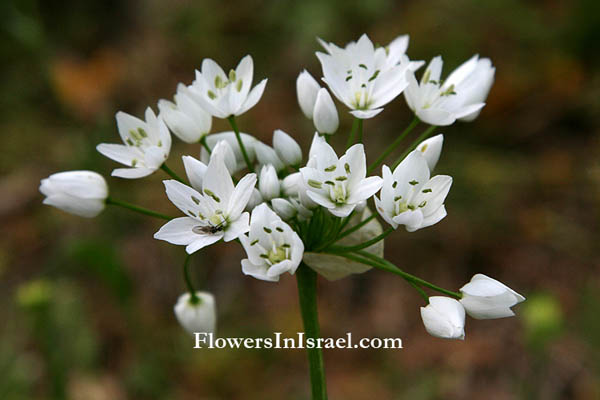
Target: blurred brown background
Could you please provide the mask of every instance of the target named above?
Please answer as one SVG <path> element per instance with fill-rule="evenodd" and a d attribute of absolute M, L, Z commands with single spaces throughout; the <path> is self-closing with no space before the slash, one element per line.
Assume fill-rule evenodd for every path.
<path fill-rule="evenodd" d="M 141 116 L 145 107 L 174 94 L 177 82 L 190 83 L 203 58 L 210 57 L 228 68 L 249 52 L 255 59 L 255 78 L 270 78 L 262 101 L 238 121 L 242 129 L 270 143 L 273 129 L 280 128 L 295 136 L 307 151 L 313 130 L 296 105 L 295 78 L 304 67 L 319 77 L 316 36 L 342 44 L 368 33 L 374 42 L 385 44 L 400 34 L 410 33 L 409 57 L 427 60 L 441 53 L 447 72 L 475 53 L 491 58 L 497 69 L 496 81 L 482 115 L 474 122 L 438 130 L 447 136 L 438 171 L 455 177 L 446 205 L 449 216 L 436 226 L 410 234 L 400 229 L 387 240 L 387 257 L 405 269 L 448 288 L 458 289 L 477 271 L 498 278 L 527 297 L 514 318 L 492 321 L 467 320 L 465 342 L 439 340 L 426 335 L 419 316 L 420 296 L 401 279 L 376 271 L 334 282 L 319 281 L 322 335 L 326 336 L 402 337 L 405 350 L 338 350 L 325 352 L 330 399 L 600 399 L 599 241 L 600 197 L 600 51 L 600 10 L 598 1 L 435 0 L 431 1 L 219 1 L 76 1 L 6 0 L 0 5 L 1 103 L 0 212 L 0 399 L 308 399 L 307 361 L 302 350 L 191 350 L 192 341 L 176 323 L 171 307 L 184 288 L 180 273 L 184 249 L 151 239 L 161 222 L 110 209 L 94 220 L 81 219 L 41 205 L 38 181 L 55 171 L 91 168 L 107 176 L 116 164 L 95 152 L 96 143 L 119 141 L 113 115 L 118 109 Z M 267 336 L 278 330 L 289 336 L 301 329 L 294 278 L 286 275 L 279 284 L 261 282 L 240 274 L 241 247 L 216 245 L 194 258 L 195 281 L 216 295 L 219 311 L 219 334 L 223 336 Z M 148 179 L 132 181 L 109 178 L 113 196 L 175 215 L 176 211 L 163 194 L 161 170 Z M 365 122 L 365 138 L 371 160 L 412 118 L 401 96 L 377 118 Z M 199 148 L 175 142 L 170 165 L 181 173 L 180 154 L 198 155 Z M 350 117 L 340 105 L 342 124 L 337 140 L 349 129 Z M 224 122 L 215 120 L 213 132 L 226 129 Z"/>

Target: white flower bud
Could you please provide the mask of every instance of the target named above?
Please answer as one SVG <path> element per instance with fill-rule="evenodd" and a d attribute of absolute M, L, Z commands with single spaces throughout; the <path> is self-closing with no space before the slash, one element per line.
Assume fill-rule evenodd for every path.
<path fill-rule="evenodd" d="M 441 152 L 443 144 L 444 139 L 443 134 L 439 134 L 420 143 L 416 148 L 418 150 L 422 153 L 426 160 L 430 171 L 433 171 L 439 159 Z"/>
<path fill-rule="evenodd" d="M 310 73 L 305 70 L 298 75 L 296 85 L 298 102 L 302 111 L 308 119 L 313 119 L 313 113 L 317 96 L 320 86 Z"/>
<path fill-rule="evenodd" d="M 477 274 L 472 277 L 470 282 L 463 286 L 460 290 L 464 297 L 460 301 L 470 316 L 476 319 L 493 319 L 514 316 L 514 312 L 509 308 L 525 300 L 524 297 L 500 282 L 483 274 Z"/>
<path fill-rule="evenodd" d="M 320 134 L 332 134 L 337 131 L 339 124 L 339 120 L 337 110 L 333 101 L 329 93 L 326 89 L 322 88 L 318 92 L 314 108 L 313 119 L 315 127 Z"/>
<path fill-rule="evenodd" d="M 108 187 L 104 178 L 97 173 L 90 171 L 70 171 L 53 174 L 42 180 L 39 189 L 46 197 L 42 203 L 53 206 L 69 213 L 88 218 L 95 217 L 104 209 L 106 200 L 108 196 Z"/>
<path fill-rule="evenodd" d="M 299 194 L 299 189 L 302 184 L 302 177 L 300 172 L 296 172 L 286 176 L 282 181 L 282 191 L 285 197 L 297 197 Z"/>
<path fill-rule="evenodd" d="M 210 158 L 220 156 L 223 152 L 222 157 L 228 170 L 231 175 L 238 171 L 238 165 L 235 153 L 234 152 L 229 143 L 225 140 L 220 140 L 214 147 L 210 155 Z"/>
<path fill-rule="evenodd" d="M 298 143 L 288 134 L 281 130 L 275 130 L 273 136 L 273 145 L 274 149 L 281 160 L 288 165 L 292 166 L 296 166 L 300 165 L 302 158 L 302 152 L 300 147 Z"/>
<path fill-rule="evenodd" d="M 175 103 L 165 100 L 159 100 L 158 107 L 160 111 L 160 115 L 172 132 L 183 141 L 189 143 L 197 143 L 203 137 L 210 132 L 212 124 L 212 119 L 211 115 L 204 111 L 200 105 L 193 100 L 189 93 L 189 89 L 184 84 L 179 84 L 177 88 L 177 93 L 174 97 Z"/>
<path fill-rule="evenodd" d="M 190 293 L 182 294 L 174 307 L 174 311 L 177 319 L 184 329 L 191 334 L 198 332 L 203 333 L 214 333 L 216 325 L 216 309 L 213 295 L 207 292 L 201 292 L 196 292 L 199 302 L 195 304 L 191 304 L 191 297 Z"/>
<path fill-rule="evenodd" d="M 282 219 L 286 221 L 294 217 L 299 211 L 293 206 L 291 202 L 285 199 L 281 198 L 275 198 L 271 200 L 271 204 L 273 209 Z"/>
<path fill-rule="evenodd" d="M 438 296 L 429 297 L 429 304 L 425 307 L 421 307 L 421 316 L 426 329 L 429 334 L 436 337 L 448 339 L 457 339 L 464 340 L 465 335 L 464 331 L 465 315 L 465 310 L 459 301 L 448 297 Z"/>
<path fill-rule="evenodd" d="M 259 190 L 255 188 L 254 188 L 251 195 L 250 199 L 247 204 L 245 210 L 248 211 L 252 211 L 255 207 L 264 202 L 264 200 Z"/>
<path fill-rule="evenodd" d="M 280 194 L 280 185 L 276 170 L 272 165 L 264 165 L 261 170 L 260 174 L 259 183 L 259 189 L 263 199 L 267 201 L 279 196 Z"/>
<path fill-rule="evenodd" d="M 273 165 L 277 171 L 282 171 L 285 167 L 284 163 L 280 160 L 277 154 L 273 148 L 261 142 L 257 141 L 254 145 L 257 160 L 260 165 Z"/>

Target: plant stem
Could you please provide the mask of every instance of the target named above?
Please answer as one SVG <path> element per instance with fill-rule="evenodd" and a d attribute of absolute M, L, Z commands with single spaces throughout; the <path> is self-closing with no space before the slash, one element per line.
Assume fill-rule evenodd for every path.
<path fill-rule="evenodd" d="M 109 197 L 105 200 L 107 205 L 114 205 L 128 209 L 138 213 L 158 218 L 166 220 L 170 220 L 174 218 L 148 209 L 131 204 L 124 201 L 118 200 Z"/>
<path fill-rule="evenodd" d="M 362 143 L 363 135 L 363 119 L 359 119 L 358 126 L 358 138 L 357 142 L 360 143 Z"/>
<path fill-rule="evenodd" d="M 205 148 L 209 155 L 213 152 L 212 151 L 208 145 L 207 140 L 206 141 L 207 134 L 200 139 L 200 141 L 201 145 Z"/>
<path fill-rule="evenodd" d="M 196 292 L 192 284 L 191 279 L 189 273 L 189 265 L 191 257 L 191 254 L 187 254 L 184 262 L 183 269 L 184 279 L 187 287 L 190 294 L 190 303 L 193 304 L 197 304 L 200 302 L 200 298 L 196 295 Z"/>
<path fill-rule="evenodd" d="M 163 163 L 160 168 L 174 179 L 184 184 L 186 184 L 186 182 L 181 178 L 172 170 L 165 164 L 167 163 Z"/>
<path fill-rule="evenodd" d="M 444 289 L 429 282 L 417 277 L 402 270 L 395 265 L 384 259 L 363 250 L 359 250 L 354 253 L 332 253 L 342 257 L 381 269 L 396 274 L 400 276 L 410 283 L 413 283 L 419 285 L 424 286 L 457 299 L 462 299 L 462 294 Z"/>
<path fill-rule="evenodd" d="M 325 250 L 330 250 L 334 252 L 343 252 L 341 253 L 350 252 L 354 252 L 369 247 L 378 242 L 382 240 L 392 232 L 394 231 L 394 228 L 389 227 L 386 231 L 376 237 L 369 240 L 360 244 L 353 246 L 332 246 Z"/>
<path fill-rule="evenodd" d="M 244 159 L 247 167 L 250 172 L 255 172 L 251 163 L 245 147 L 241 138 L 241 136 L 235 120 L 235 116 L 232 115 L 227 118 L 235 134 L 238 144 L 239 145 Z"/>
<path fill-rule="evenodd" d="M 353 122 L 352 128 L 347 141 L 346 148 L 348 148 L 352 145 L 354 141 L 354 137 L 358 128 L 359 123 L 360 119 L 356 118 L 355 118 Z"/>
<path fill-rule="evenodd" d="M 387 147 L 384 151 L 368 168 L 368 173 L 372 172 L 376 168 L 388 157 L 391 152 L 397 148 L 402 141 L 419 123 L 419 119 L 415 116 L 414 118 L 405 130 Z"/>
<path fill-rule="evenodd" d="M 395 162 L 393 165 L 392 170 L 412 151 L 418 146 L 418 144 L 430 136 L 433 130 L 437 128 L 437 126 L 432 125 L 421 134 L 418 138 L 414 140 L 408 148 L 401 155 Z"/>
<path fill-rule="evenodd" d="M 320 335 L 318 317 L 316 287 L 317 273 L 302 262 L 296 272 L 300 308 L 305 332 L 306 338 L 318 339 Z M 309 364 L 312 396 L 312 400 L 326 400 L 327 396 L 326 383 L 322 348 L 306 348 Z"/>

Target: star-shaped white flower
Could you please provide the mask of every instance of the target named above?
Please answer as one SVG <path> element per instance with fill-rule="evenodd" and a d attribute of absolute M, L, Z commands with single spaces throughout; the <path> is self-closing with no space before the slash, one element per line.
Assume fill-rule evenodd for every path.
<path fill-rule="evenodd" d="M 188 87 L 180 83 L 177 88 L 177 92 L 174 96 L 175 103 L 163 99 L 159 100 L 158 105 L 160 112 L 159 116 L 162 118 L 171 130 L 178 138 L 187 143 L 196 143 L 209 133 L 212 125 L 212 116 L 202 109 L 200 105 L 191 98 Z"/>
<path fill-rule="evenodd" d="M 352 110 L 351 114 L 358 118 L 365 119 L 372 118 L 383 110 L 383 106 L 398 96 L 408 85 L 406 78 L 406 71 L 416 69 L 422 64 L 418 63 L 411 63 L 404 53 L 408 44 L 408 40 L 401 37 L 392 43 L 388 49 L 382 47 L 376 48 L 365 33 L 357 42 L 351 42 L 343 49 L 332 43 L 320 42 L 328 53 L 316 53 L 321 63 L 324 79 L 336 98 Z"/>
<path fill-rule="evenodd" d="M 101 154 L 131 168 L 120 168 L 113 170 L 112 175 L 123 178 L 133 179 L 148 176 L 161 167 L 168 157 L 171 146 L 171 137 L 167 127 L 161 118 L 157 118 L 151 108 L 147 107 L 145 115 L 146 122 L 123 112 L 117 112 L 116 117 L 118 129 L 124 145 L 116 144 L 98 144 L 97 149 Z"/>
<path fill-rule="evenodd" d="M 258 279 L 269 281 L 279 281 L 280 275 L 287 272 L 293 275 L 302 260 L 304 245 L 299 235 L 263 202 L 252 211 L 251 222 L 249 234 L 240 236 L 240 240 L 248 255 L 247 259 L 242 260 L 242 270 L 244 274 L 253 276 Z"/>
<path fill-rule="evenodd" d="M 190 87 L 190 91 L 194 97 L 207 112 L 218 118 L 227 118 L 231 116 L 238 116 L 244 113 L 254 106 L 260 100 L 268 79 L 264 79 L 250 91 L 253 79 L 253 58 L 248 54 L 240 62 L 235 70 L 231 69 L 227 76 L 223 70 L 213 59 L 203 59 L 201 71 L 196 71 L 196 79 Z"/>
<path fill-rule="evenodd" d="M 235 239 L 249 230 L 249 212 L 243 212 L 252 194 L 256 181 L 256 174 L 249 174 L 243 177 L 235 187 L 224 161 L 225 152 L 220 150 L 218 146 L 228 146 L 225 142 L 221 142 L 214 150 L 208 166 L 190 156 L 184 157 L 184 162 L 191 187 L 174 180 L 164 180 L 167 195 L 171 202 L 187 216 L 168 221 L 153 237 L 174 244 L 187 246 L 186 251 L 190 254 L 221 239 L 227 242 Z"/>
<path fill-rule="evenodd" d="M 395 229 L 400 225 L 405 225 L 407 231 L 412 232 L 425 227 L 430 226 L 438 222 L 446 216 L 446 211 L 443 203 L 448 193 L 452 183 L 452 177 L 444 175 L 437 175 L 430 179 L 430 173 L 426 159 L 420 150 L 415 150 L 408 155 L 396 168 L 392 174 L 388 166 L 383 165 L 383 184 L 381 192 L 381 199 L 374 197 L 377 210 L 383 219 Z"/>
<path fill-rule="evenodd" d="M 381 178 L 376 176 L 366 178 L 366 157 L 362 144 L 357 144 L 348 149 L 339 160 L 334 150 L 323 138 L 316 133 L 310 150 L 310 160 L 306 167 L 300 169 L 306 189 L 306 195 L 316 203 L 326 208 L 334 215 L 338 217 L 347 217 L 358 204 L 372 196 L 380 189 L 382 182 Z"/>
<path fill-rule="evenodd" d="M 404 93 L 408 106 L 413 110 L 419 119 L 432 125 L 443 126 L 452 125 L 457 119 L 468 121 L 475 119 L 483 106 L 494 79 L 495 69 L 488 58 L 480 59 L 476 55 L 464 63 L 451 73 L 445 81 L 441 80 L 443 62 L 441 56 L 433 58 L 422 76 L 421 81 L 417 82 L 413 72 L 409 71 L 407 77 L 409 84 Z"/>

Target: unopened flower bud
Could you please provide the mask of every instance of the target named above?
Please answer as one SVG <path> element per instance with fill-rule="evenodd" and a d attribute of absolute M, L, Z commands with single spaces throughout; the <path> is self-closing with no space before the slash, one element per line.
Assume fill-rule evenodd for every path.
<path fill-rule="evenodd" d="M 251 195 L 250 200 L 249 200 L 245 209 L 247 211 L 252 211 L 255 207 L 264 202 L 262 195 L 258 189 L 254 188 Z"/>
<path fill-rule="evenodd" d="M 305 70 L 299 74 L 296 84 L 298 101 L 302 111 L 308 119 L 312 119 L 316 100 L 317 98 L 317 93 L 320 88 L 318 82 L 314 79 L 310 73 Z"/>
<path fill-rule="evenodd" d="M 280 185 L 276 170 L 272 165 L 264 165 L 261 170 L 260 174 L 259 183 L 259 189 L 263 199 L 267 201 L 279 196 L 280 194 Z"/>
<path fill-rule="evenodd" d="M 273 209 L 282 219 L 286 221 L 294 217 L 299 211 L 287 200 L 282 198 L 275 198 L 271 200 L 271 204 Z"/>
<path fill-rule="evenodd" d="M 292 166 L 296 166 L 300 165 L 302 158 L 302 152 L 300 147 L 298 143 L 288 134 L 281 130 L 275 130 L 273 136 L 273 145 L 274 149 L 281 160 L 286 164 Z"/>
<path fill-rule="evenodd" d="M 418 150 L 422 153 L 426 160 L 430 171 L 433 171 L 439 159 L 441 152 L 443 144 L 444 139 L 443 134 L 439 134 L 420 143 L 416 148 Z"/>
<path fill-rule="evenodd" d="M 318 92 L 314 108 L 313 119 L 315 127 L 320 134 L 332 134 L 337 131 L 339 124 L 339 120 L 337 110 L 329 92 L 323 88 L 318 91 Z"/>
<path fill-rule="evenodd" d="M 196 294 L 198 302 L 193 304 L 190 293 L 181 294 L 174 308 L 174 312 L 179 322 L 185 330 L 191 334 L 198 332 L 203 333 L 214 333 L 216 325 L 216 309 L 213 295 L 207 292 L 202 292 L 198 291 Z"/>
<path fill-rule="evenodd" d="M 42 180 L 39 189 L 46 197 L 42 203 L 53 206 L 69 213 L 88 218 L 95 217 L 104 209 L 106 200 L 108 196 L 108 187 L 104 178 L 97 173 L 90 171 L 70 171 L 53 174 Z"/>
<path fill-rule="evenodd" d="M 475 274 L 470 282 L 463 286 L 460 290 L 463 296 L 460 301 L 469 315 L 476 319 L 493 319 L 514 316 L 514 312 L 509 308 L 525 300 L 524 297 L 500 282 L 483 274 Z"/>
<path fill-rule="evenodd" d="M 459 301 L 448 297 L 440 296 L 429 297 L 429 304 L 425 307 L 421 307 L 421 316 L 426 329 L 429 334 L 436 337 L 448 339 L 457 339 L 464 340 L 465 335 L 464 331 L 465 315 L 465 310 Z"/>
<path fill-rule="evenodd" d="M 261 142 L 257 141 L 254 146 L 257 160 L 260 165 L 273 165 L 277 171 L 284 170 L 285 166 L 273 148 Z"/>

